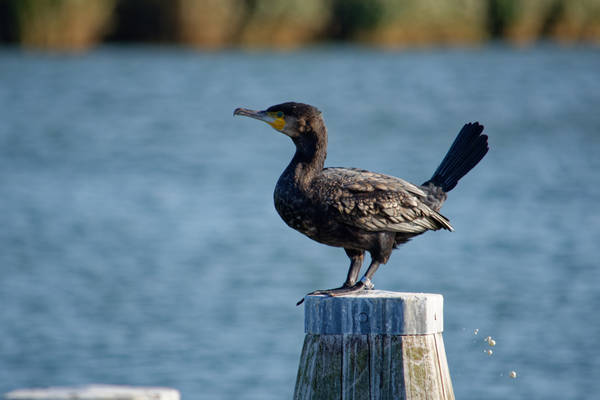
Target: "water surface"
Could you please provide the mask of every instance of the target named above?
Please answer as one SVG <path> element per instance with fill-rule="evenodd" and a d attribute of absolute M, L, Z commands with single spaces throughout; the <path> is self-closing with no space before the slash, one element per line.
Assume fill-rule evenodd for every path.
<path fill-rule="evenodd" d="M 349 47 L 319 48 L 287 53 L 241 52 L 196 53 L 181 49 L 143 48 L 105 48 L 78 56 L 29 53 L 8 49 L 0 50 L 0 351 L 0 393 L 20 387 L 92 383 L 163 385 L 179 388 L 186 399 L 283 399 L 292 395 L 303 337 L 303 312 L 294 303 L 308 291 L 335 286 L 345 279 L 348 262 L 343 250 L 319 245 L 285 226 L 273 208 L 271 191 L 294 151 L 290 140 L 257 121 L 231 117 L 234 107 L 264 108 L 288 100 L 308 102 L 322 109 L 329 131 L 330 145 L 327 165 L 360 167 L 399 176 L 419 184 L 430 176 L 464 122 L 479 120 L 490 136 L 491 153 L 451 193 L 443 211 L 457 231 L 428 233 L 401 247 L 377 273 L 375 283 L 380 289 L 442 293 L 445 297 L 445 345 L 457 399 L 500 399 L 511 398 L 582 399 L 600 391 L 600 351 L 594 340 L 600 336 L 600 272 L 597 249 L 600 238 L 600 78 L 599 49 L 543 46 L 525 50 L 498 48 L 388 52 Z M 486 335 L 496 338 L 493 356 L 484 354 Z M 507 377 L 511 370 L 519 372 L 517 380 Z"/>

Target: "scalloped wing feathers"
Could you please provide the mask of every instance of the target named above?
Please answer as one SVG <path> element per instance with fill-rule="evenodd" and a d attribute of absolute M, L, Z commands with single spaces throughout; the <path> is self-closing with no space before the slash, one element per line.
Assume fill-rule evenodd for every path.
<path fill-rule="evenodd" d="M 318 196 L 330 207 L 338 211 L 336 218 L 341 222 L 369 231 L 387 231 L 403 233 L 421 233 L 427 230 L 437 230 L 442 229 L 453 230 L 447 218 L 432 209 L 423 202 L 427 195 L 421 188 L 399 178 L 358 169 L 348 168 L 326 168 L 316 179 L 321 182 L 313 187 L 320 188 Z"/>

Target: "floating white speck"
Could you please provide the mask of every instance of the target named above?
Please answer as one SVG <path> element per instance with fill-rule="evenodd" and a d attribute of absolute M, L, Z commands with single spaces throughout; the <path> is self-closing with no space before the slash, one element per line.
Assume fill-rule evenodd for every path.
<path fill-rule="evenodd" d="M 479 329 L 474 329 L 474 333 L 473 331 L 474 335 L 477 335 L 479 331 Z"/>
<path fill-rule="evenodd" d="M 496 341 L 495 340 L 490 337 L 492 336 L 488 336 L 483 340 L 488 343 L 489 346 L 493 346 L 492 347 L 496 345 Z"/>
<path fill-rule="evenodd" d="M 484 350 L 485 353 L 491 356 L 493 353 L 494 352 L 490 349 L 486 349 L 488 350 Z"/>
<path fill-rule="evenodd" d="M 516 378 L 517 376 L 517 375 L 516 371 L 511 371 L 509 374 L 510 377 L 512 378 Z"/>

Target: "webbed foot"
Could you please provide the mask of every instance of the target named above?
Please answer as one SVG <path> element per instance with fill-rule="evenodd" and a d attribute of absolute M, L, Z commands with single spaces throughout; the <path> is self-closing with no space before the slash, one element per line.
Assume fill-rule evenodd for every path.
<path fill-rule="evenodd" d="M 345 284 L 342 286 L 337 288 L 322 290 L 317 290 L 309 293 L 305 296 L 316 295 L 324 295 L 332 297 L 340 296 L 365 290 L 370 290 L 374 288 L 374 286 L 370 279 L 363 277 L 363 279 L 355 284 L 351 286 Z M 305 298 L 303 298 L 295 305 L 299 306 L 304 302 Z"/>

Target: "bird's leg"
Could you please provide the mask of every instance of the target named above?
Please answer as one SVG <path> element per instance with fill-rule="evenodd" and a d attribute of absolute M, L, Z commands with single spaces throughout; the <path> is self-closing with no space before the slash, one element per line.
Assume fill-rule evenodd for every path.
<path fill-rule="evenodd" d="M 371 280 L 380 265 L 380 262 L 373 260 L 367 270 L 365 274 L 359 283 L 362 283 L 365 288 L 369 289 L 373 289 L 374 285 Z"/>
<path fill-rule="evenodd" d="M 337 292 L 345 291 L 355 286 L 363 263 L 364 257 L 364 251 L 355 250 L 349 249 L 345 249 L 346 253 L 351 260 L 351 263 L 348 272 L 347 279 L 341 287 L 332 289 L 322 290 L 317 290 L 307 294 L 307 295 L 329 295 L 333 296 Z M 304 298 L 297 303 L 297 305 L 303 304 Z"/>
<path fill-rule="evenodd" d="M 367 270 L 367 271 L 361 280 L 350 287 L 340 288 L 343 290 L 336 290 L 335 292 L 327 293 L 331 296 L 339 296 L 364 290 L 370 290 L 374 288 L 374 286 L 371 280 L 372 277 L 375 273 L 380 264 L 380 261 L 373 260 Z"/>
<path fill-rule="evenodd" d="M 350 249 L 344 249 L 351 260 L 351 263 L 348 272 L 347 279 L 341 287 L 330 289 L 313 291 L 307 295 L 317 295 L 326 294 L 330 295 L 336 291 L 345 290 L 352 287 L 356 284 L 358 277 L 364 258 L 364 252 Z"/>
<path fill-rule="evenodd" d="M 362 251 L 353 250 L 349 249 L 345 249 L 346 253 L 351 260 L 351 263 L 348 272 L 347 278 L 345 282 L 342 287 L 349 287 L 353 286 L 356 282 L 362 266 L 364 258 L 364 252 Z"/>
<path fill-rule="evenodd" d="M 390 233 L 382 232 L 379 236 L 378 246 L 370 251 L 372 261 L 361 280 L 350 287 L 344 288 L 345 290 L 336 291 L 335 293 L 330 293 L 331 296 L 343 295 L 349 293 L 356 292 L 364 289 L 369 290 L 375 288 L 371 280 L 380 265 L 387 262 L 392 252 L 395 241 L 395 233 Z"/>

